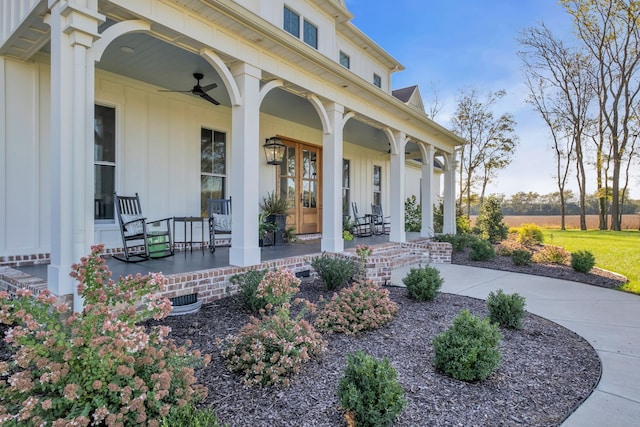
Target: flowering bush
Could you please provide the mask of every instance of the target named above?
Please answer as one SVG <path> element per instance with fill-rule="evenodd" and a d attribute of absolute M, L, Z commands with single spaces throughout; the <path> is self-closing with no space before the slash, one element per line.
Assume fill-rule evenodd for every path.
<path fill-rule="evenodd" d="M 544 245 L 542 248 L 534 253 L 532 258 L 534 262 L 539 263 L 562 264 L 567 264 L 569 261 L 571 256 L 570 253 L 560 246 Z"/>
<path fill-rule="evenodd" d="M 357 245 L 355 249 L 357 254 L 359 258 L 359 272 L 363 278 L 361 279 L 366 279 L 366 272 L 365 268 L 366 262 L 367 257 L 371 255 L 373 251 L 371 247 L 367 245 Z"/>
<path fill-rule="evenodd" d="M 70 308 L 63 304 L 56 305 L 56 298 L 46 291 L 33 298 L 30 291 L 22 290 L 12 300 L 6 292 L 0 292 L 0 321 L 13 326 L 7 332 L 5 340 L 16 351 L 12 363 L 0 362 L 0 424 L 13 420 L 20 425 L 123 425 L 144 424 L 157 426 L 173 405 L 182 406 L 206 397 L 207 389 L 196 384 L 193 367 L 209 361 L 209 356 L 202 357 L 198 351 L 188 352 L 187 347 L 179 347 L 167 337 L 170 331 L 168 327 L 155 327 L 148 331 L 136 323 L 147 318 L 161 319 L 171 311 L 171 302 L 154 294 L 162 285 L 162 275 L 127 277 L 116 283 L 110 279 L 111 274 L 99 255 L 103 247 L 99 245 L 92 247 L 91 255 L 73 266 L 72 277 L 78 280 L 78 292 L 85 302 L 83 312 L 68 313 Z M 135 304 L 142 301 L 143 305 L 137 309 Z"/>
<path fill-rule="evenodd" d="M 315 309 L 314 305 L 305 300 L 297 299 L 293 302 L 304 306 L 295 317 L 291 316 L 291 299 L 298 291 L 300 280 L 287 269 L 281 269 L 267 273 L 258 287 L 257 296 L 268 300 L 267 310 L 274 312 L 268 316 L 266 310 L 261 310 L 262 319 L 252 317 L 249 323 L 242 328 L 237 336 L 228 336 L 225 341 L 217 343 L 225 346 L 221 353 L 227 360 L 227 365 L 230 370 L 243 373 L 245 385 L 271 385 L 281 383 L 288 387 L 290 383 L 290 377 L 299 372 L 302 364 L 326 349 L 326 344 L 311 324 L 302 318 L 306 311 Z"/>
<path fill-rule="evenodd" d="M 350 335 L 354 335 L 362 331 L 380 327 L 392 320 L 398 310 L 397 304 L 389 299 L 389 291 L 369 281 L 367 282 L 357 282 L 350 287 L 341 290 L 339 294 L 335 294 L 329 302 L 319 311 L 314 324 L 319 330 L 329 333 L 344 333 Z"/>

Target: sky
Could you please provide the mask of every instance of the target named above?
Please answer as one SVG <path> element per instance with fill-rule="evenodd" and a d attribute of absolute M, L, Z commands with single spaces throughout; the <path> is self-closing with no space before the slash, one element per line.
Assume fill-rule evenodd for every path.
<path fill-rule="evenodd" d="M 511 165 L 499 172 L 496 181 L 488 186 L 487 193 L 500 193 L 509 196 L 520 191 L 544 194 L 558 191 L 554 175 L 555 162 L 548 131 L 540 117 L 525 100 L 527 92 L 524 82 L 521 59 L 517 55 L 519 47 L 517 38 L 524 29 L 544 23 L 559 37 L 569 40 L 574 39 L 572 19 L 555 0 L 393 0 L 346 0 L 347 7 L 354 16 L 352 23 L 401 63 L 406 69 L 392 75 L 392 88 L 396 89 L 418 84 L 426 109 L 433 99 L 432 87 L 436 88 L 443 109 L 434 119 L 447 128 L 451 128 L 450 119 L 456 107 L 458 97 L 462 89 L 476 88 L 483 94 L 505 89 L 507 94 L 494 109 L 494 117 L 507 112 L 512 113 L 517 123 L 515 130 L 520 143 Z M 578 187 L 573 182 L 568 186 L 574 190 Z M 595 191 L 595 183 L 592 188 L 587 188 L 588 193 Z"/>

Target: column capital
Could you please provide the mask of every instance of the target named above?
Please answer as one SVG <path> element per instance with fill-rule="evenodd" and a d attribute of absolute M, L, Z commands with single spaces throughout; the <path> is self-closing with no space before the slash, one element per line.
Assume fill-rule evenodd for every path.
<path fill-rule="evenodd" d="M 55 14 L 59 14 L 62 20 L 61 24 L 62 32 L 70 36 L 71 45 L 81 45 L 88 48 L 92 46 L 93 42 L 99 38 L 98 26 L 106 20 L 105 16 L 74 1 L 66 1 L 68 2 L 49 0 L 49 9 Z"/>
<path fill-rule="evenodd" d="M 262 78 L 262 70 L 259 68 L 245 62 L 241 62 L 232 66 L 230 69 L 231 73 L 234 77 L 241 75 L 248 75 L 255 78 L 260 79 Z"/>

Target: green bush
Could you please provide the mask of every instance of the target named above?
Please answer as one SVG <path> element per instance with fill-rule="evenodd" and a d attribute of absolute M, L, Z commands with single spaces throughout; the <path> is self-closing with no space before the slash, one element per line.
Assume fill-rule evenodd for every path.
<path fill-rule="evenodd" d="M 521 330 L 522 328 L 522 320 L 526 314 L 524 309 L 525 305 L 525 298 L 516 293 L 512 294 L 504 294 L 500 288 L 496 293 L 492 292 L 489 295 L 486 302 L 489 313 L 489 317 L 492 322 L 504 327 Z"/>
<path fill-rule="evenodd" d="M 485 379 L 499 366 L 501 357 L 499 346 L 502 337 L 496 325 L 492 325 L 488 319 L 481 320 L 471 314 L 465 308 L 453 321 L 453 325 L 447 330 L 433 339 L 434 351 L 434 364 L 436 368 L 445 374 L 459 380 L 472 382 Z"/>
<path fill-rule="evenodd" d="M 141 322 L 152 317 L 159 321 L 171 311 L 171 302 L 157 293 L 162 289 L 163 277 L 159 274 L 120 278 L 117 283 L 110 279 L 111 274 L 100 255 L 103 245 L 92 246 L 91 254 L 72 266 L 71 277 L 78 281 L 78 293 L 84 300 L 82 311 L 71 313 L 67 304 L 57 304 L 57 299 L 45 290 L 36 297 L 28 290 L 18 290 L 14 299 L 5 292 L 0 292 L 0 321 L 10 325 L 7 343 L 16 353 L 10 362 L 0 362 L 0 393 L 2 397 L 0 420 L 19 419 L 19 425 L 156 425 L 173 407 L 192 404 L 207 396 L 206 388 L 196 383 L 194 368 L 208 364 L 209 357 L 175 344 L 166 326 L 145 327 Z"/>
<path fill-rule="evenodd" d="M 481 236 L 494 244 L 498 243 L 506 238 L 508 234 L 508 227 L 502 222 L 503 216 L 501 210 L 501 205 L 499 199 L 492 195 L 486 199 L 482 205 L 476 222 L 476 226 L 480 232 Z"/>
<path fill-rule="evenodd" d="M 389 291 L 371 282 L 356 282 L 350 287 L 342 289 L 339 294 L 334 294 L 332 298 L 319 312 L 315 321 L 315 325 L 320 331 L 328 333 L 344 333 L 348 335 L 354 335 L 365 330 L 376 329 L 391 321 L 398 311 L 397 304 L 389 299 Z"/>
<path fill-rule="evenodd" d="M 266 310 L 274 314 L 266 315 L 262 309 L 263 318 L 259 319 L 254 317 L 242 328 L 237 336 L 230 336 L 217 344 L 225 345 L 221 353 L 227 359 L 227 367 L 232 371 L 242 373 L 245 385 L 260 385 L 267 386 L 277 384 L 289 385 L 291 376 L 298 373 L 303 363 L 327 349 L 320 333 L 316 332 L 312 325 L 302 318 L 308 309 L 315 309 L 308 301 L 296 299 L 294 303 L 305 304 L 295 317 L 291 317 L 291 300 L 298 291 L 299 279 L 290 271 L 282 267 L 276 271 L 268 272 L 258 287 L 257 296 L 267 301 Z"/>
<path fill-rule="evenodd" d="M 244 307 L 248 309 L 254 314 L 258 313 L 260 309 L 264 309 L 267 303 L 263 298 L 259 298 L 256 293 L 259 285 L 268 270 L 264 269 L 265 270 L 250 270 L 244 273 L 234 275 L 230 278 L 230 282 L 235 285 L 238 286 L 240 299 Z"/>
<path fill-rule="evenodd" d="M 406 199 L 405 204 L 405 231 L 410 232 L 417 232 L 421 231 L 422 221 L 422 216 L 421 205 L 417 203 L 416 195 L 412 195 L 411 197 Z"/>
<path fill-rule="evenodd" d="M 466 234 L 441 234 L 433 237 L 434 241 L 451 243 L 453 252 L 460 252 L 464 251 L 471 241 L 476 240 L 473 236 Z"/>
<path fill-rule="evenodd" d="M 578 250 L 571 255 L 571 262 L 572 268 L 576 271 L 580 272 L 585 273 L 589 272 L 595 265 L 595 259 L 594 255 L 590 252 L 585 250 Z"/>
<path fill-rule="evenodd" d="M 542 244 L 544 240 L 543 232 L 541 228 L 535 224 L 524 224 L 517 229 L 517 241 L 522 244 L 528 246 L 532 246 L 538 244 Z"/>
<path fill-rule="evenodd" d="M 355 417 L 356 425 L 360 427 L 383 427 L 390 426 L 400 413 L 404 410 L 406 403 L 401 385 L 397 382 L 397 372 L 391 365 L 387 357 L 379 361 L 359 350 L 358 352 L 347 355 L 347 364 L 339 384 L 338 396 L 341 406 Z"/>
<path fill-rule="evenodd" d="M 476 261 L 484 261 L 492 259 L 495 257 L 495 251 L 492 244 L 488 240 L 479 239 L 471 242 L 470 246 L 469 259 Z"/>
<path fill-rule="evenodd" d="M 563 248 L 558 246 L 544 245 L 541 249 L 535 252 L 532 258 L 534 262 L 539 263 L 562 264 L 567 264 L 570 258 L 570 253 Z"/>
<path fill-rule="evenodd" d="M 186 427 L 218 427 L 223 426 L 219 421 L 215 412 L 211 408 L 202 409 L 198 409 L 190 405 L 186 405 L 181 407 L 172 407 L 168 415 L 163 418 L 160 427 L 173 427 L 177 426 Z"/>
<path fill-rule="evenodd" d="M 328 290 L 334 290 L 348 283 L 356 272 L 355 266 L 352 261 L 344 258 L 330 256 L 324 252 L 320 257 L 314 258 L 311 264 Z"/>
<path fill-rule="evenodd" d="M 427 267 L 411 268 L 408 274 L 402 280 L 410 297 L 419 301 L 432 300 L 437 296 L 439 290 L 443 284 L 443 280 L 438 269 L 433 267 L 425 266 Z"/>
<path fill-rule="evenodd" d="M 529 251 L 522 249 L 517 249 L 511 252 L 511 258 L 514 265 L 519 266 L 527 266 L 531 264 L 532 255 Z"/>

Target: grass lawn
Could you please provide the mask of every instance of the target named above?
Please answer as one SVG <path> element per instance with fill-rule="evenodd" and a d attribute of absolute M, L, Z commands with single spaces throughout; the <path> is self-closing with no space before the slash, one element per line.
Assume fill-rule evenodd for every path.
<path fill-rule="evenodd" d="M 626 276 L 630 281 L 620 289 L 631 293 L 640 294 L 640 232 L 635 230 L 618 232 L 614 231 L 591 230 L 585 231 L 571 229 L 563 231 L 556 229 L 543 229 L 544 239 L 545 244 L 561 246 L 572 253 L 578 250 L 588 250 L 596 257 L 596 266 Z"/>

